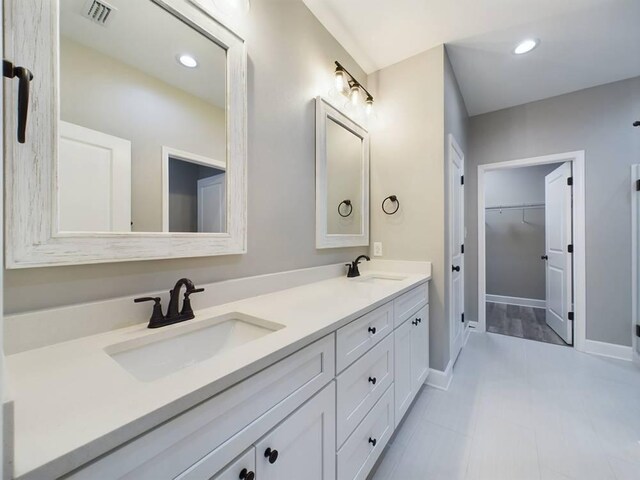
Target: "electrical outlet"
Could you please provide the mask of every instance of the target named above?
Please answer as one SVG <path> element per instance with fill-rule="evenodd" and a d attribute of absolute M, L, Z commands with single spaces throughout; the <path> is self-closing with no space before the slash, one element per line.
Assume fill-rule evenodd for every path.
<path fill-rule="evenodd" d="M 374 242 L 374 256 L 382 256 L 383 254 L 383 249 L 382 242 Z"/>

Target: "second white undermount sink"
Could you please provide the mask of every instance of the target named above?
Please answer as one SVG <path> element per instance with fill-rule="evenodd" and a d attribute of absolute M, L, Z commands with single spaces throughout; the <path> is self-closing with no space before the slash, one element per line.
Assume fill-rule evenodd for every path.
<path fill-rule="evenodd" d="M 395 275 L 391 274 L 379 274 L 365 274 L 360 276 L 353 279 L 354 281 L 364 283 L 385 284 L 394 283 L 403 280 L 407 278 L 406 276 Z"/>
<path fill-rule="evenodd" d="M 155 380 L 227 352 L 281 329 L 283 325 L 240 313 L 234 312 L 198 322 L 180 324 L 147 336 L 109 346 L 105 350 L 118 364 L 139 380 L 147 382 Z"/>

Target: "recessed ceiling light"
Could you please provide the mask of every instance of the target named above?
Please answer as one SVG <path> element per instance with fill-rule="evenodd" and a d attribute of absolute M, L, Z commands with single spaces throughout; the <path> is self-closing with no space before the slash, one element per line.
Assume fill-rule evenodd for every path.
<path fill-rule="evenodd" d="M 182 65 L 188 68 L 194 68 L 198 66 L 198 62 L 197 61 L 193 56 L 186 54 L 182 54 L 177 57 L 178 62 Z"/>
<path fill-rule="evenodd" d="M 533 50 L 539 45 L 540 41 L 536 39 L 526 39 L 518 44 L 513 51 L 514 54 L 519 55 L 525 54 Z"/>

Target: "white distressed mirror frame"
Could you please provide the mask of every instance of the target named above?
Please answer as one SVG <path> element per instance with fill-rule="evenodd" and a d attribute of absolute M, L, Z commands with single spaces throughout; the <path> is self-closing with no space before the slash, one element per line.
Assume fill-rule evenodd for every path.
<path fill-rule="evenodd" d="M 370 144 L 368 131 L 334 106 L 327 98 L 317 97 L 316 102 L 316 248 L 320 249 L 362 246 L 369 246 L 369 158 Z M 360 234 L 329 234 L 327 222 L 327 195 L 328 189 L 327 166 L 327 150 L 326 146 L 327 134 L 327 123 L 329 119 L 334 121 L 358 137 L 362 139 L 362 156 L 361 199 L 362 209 Z"/>
<path fill-rule="evenodd" d="M 7 83 L 5 102 L 6 214 L 5 232 L 6 244 L 5 266 L 10 269 L 34 267 L 221 255 L 246 253 L 247 233 L 247 141 L 246 73 L 247 57 L 244 40 L 187 0 L 151 0 L 200 32 L 227 50 L 227 229 L 227 233 L 103 232 L 58 232 L 57 171 L 59 106 L 58 66 L 59 50 L 59 0 L 5 0 L 5 24 L 13 27 L 5 29 L 5 58 L 33 71 L 26 144 L 18 144 L 15 139 L 16 128 L 17 82 Z"/>

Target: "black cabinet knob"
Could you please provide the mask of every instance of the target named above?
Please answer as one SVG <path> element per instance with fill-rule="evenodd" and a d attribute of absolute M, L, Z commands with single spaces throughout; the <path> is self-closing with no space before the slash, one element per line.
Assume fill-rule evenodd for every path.
<path fill-rule="evenodd" d="M 417 320 L 417 319 L 411 322 L 414 326 L 417 326 L 419 322 Z"/>
<path fill-rule="evenodd" d="M 546 255 L 542 255 L 541 258 L 543 260 L 548 260 L 548 256 Z"/>
<path fill-rule="evenodd" d="M 267 458 L 269 463 L 273 464 L 277 461 L 278 457 L 278 451 L 274 449 L 272 450 L 271 448 L 267 448 L 264 453 L 264 457 Z"/>
<path fill-rule="evenodd" d="M 377 334 L 376 333 L 376 328 L 374 327 L 369 327 L 367 331 L 373 335 Z"/>
<path fill-rule="evenodd" d="M 370 377 L 369 376 L 368 381 L 374 385 L 378 382 L 377 381 L 376 377 Z"/>
<path fill-rule="evenodd" d="M 374 447 L 376 446 L 377 442 L 377 440 L 373 438 L 369 437 L 368 443 L 369 442 Z"/>
<path fill-rule="evenodd" d="M 244 480 L 255 480 L 255 474 L 253 471 L 249 471 L 245 468 L 240 472 L 239 479 Z"/>
<path fill-rule="evenodd" d="M 452 271 L 459 272 L 460 272 L 460 266 L 452 266 Z"/>
<path fill-rule="evenodd" d="M 416 318 L 416 322 L 419 323 L 423 322 L 422 321 L 422 319 L 420 318 Z"/>

